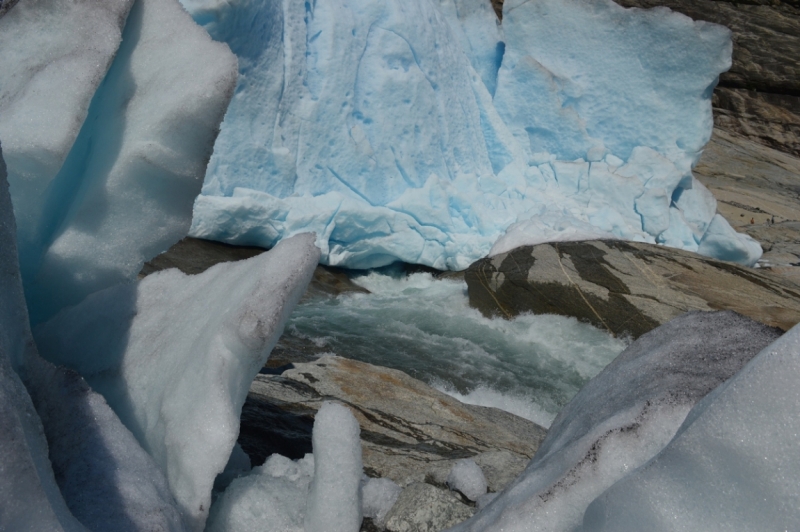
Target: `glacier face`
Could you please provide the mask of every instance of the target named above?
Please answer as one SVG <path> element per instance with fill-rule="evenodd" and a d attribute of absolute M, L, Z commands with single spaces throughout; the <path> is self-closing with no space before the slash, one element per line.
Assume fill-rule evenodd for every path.
<path fill-rule="evenodd" d="M 761 251 L 754 241 L 716 223 L 713 243 L 701 244 L 715 211 L 714 200 L 689 172 L 711 132 L 710 94 L 719 73 L 730 67 L 730 31 L 665 10 L 625 10 L 609 0 L 507 2 L 501 27 L 484 0 L 407 1 L 347 0 L 300 2 L 181 0 L 194 17 L 214 38 L 228 43 L 239 58 L 240 80 L 212 154 L 201 196 L 195 202 L 192 235 L 236 243 L 270 245 L 297 232 L 315 230 L 325 263 L 358 268 L 381 266 L 397 260 L 459 270 L 485 254 L 503 234 L 507 243 L 569 238 L 569 227 L 589 227 L 591 232 L 626 239 L 662 243 L 745 263 L 756 261 Z"/>

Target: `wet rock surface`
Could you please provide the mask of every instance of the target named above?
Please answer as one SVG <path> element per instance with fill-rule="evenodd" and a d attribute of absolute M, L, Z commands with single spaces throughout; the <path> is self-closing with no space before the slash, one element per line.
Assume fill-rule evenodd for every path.
<path fill-rule="evenodd" d="M 507 253 L 476 261 L 466 272 L 470 304 L 488 316 L 496 315 L 510 317 L 526 312 L 572 316 L 618 335 L 630 335 L 635 338 L 689 310 L 734 310 L 759 322 L 786 330 L 800 321 L 800 286 L 788 280 L 737 265 L 714 260 L 684 251 L 648 244 L 619 241 L 584 241 L 520 247 Z"/>
<path fill-rule="evenodd" d="M 252 384 L 243 412 L 239 442 L 254 464 L 259 464 L 269 455 L 275 452 L 294 458 L 310 451 L 310 438 L 314 415 L 325 400 L 336 400 L 350 407 L 360 424 L 365 472 L 370 476 L 389 478 L 403 487 L 418 481 L 445 487 L 447 476 L 456 460 L 462 458 L 473 458 L 483 469 L 490 491 L 497 491 L 522 471 L 544 437 L 545 430 L 531 422 L 498 409 L 466 405 L 399 371 L 333 356 L 326 356 L 312 363 L 298 363 L 284 370 L 280 375 L 260 374 Z"/>

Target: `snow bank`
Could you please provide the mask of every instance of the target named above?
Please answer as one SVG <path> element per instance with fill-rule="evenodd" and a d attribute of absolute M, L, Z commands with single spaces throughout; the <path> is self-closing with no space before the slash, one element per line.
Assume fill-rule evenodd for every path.
<path fill-rule="evenodd" d="M 360 529 L 362 518 L 360 483 L 363 472 L 359 424 L 348 408 L 338 403 L 325 402 L 315 416 L 312 438 L 312 443 L 314 454 L 314 477 L 309 491 L 304 520 L 306 532 L 356 532 Z"/>
<path fill-rule="evenodd" d="M 304 532 L 303 522 L 308 491 L 314 472 L 314 456 L 308 453 L 302 460 L 294 461 L 280 455 L 274 454 L 267 459 L 264 465 L 253 469 L 249 474 L 233 481 L 214 503 L 208 519 L 207 532 L 248 532 L 268 529 L 284 532 Z"/>
<path fill-rule="evenodd" d="M 584 530 L 634 531 L 647 530 L 790 530 L 797 528 L 800 518 L 798 474 L 800 470 L 800 417 L 796 414 L 800 408 L 800 391 L 796 385 L 800 376 L 800 326 L 796 326 L 782 337 L 767 347 L 731 380 L 721 386 L 694 407 L 671 443 L 652 461 L 613 486 L 590 505 L 583 520 Z"/>
<path fill-rule="evenodd" d="M 269 245 L 300 231 L 316 231 L 324 263 L 359 268 L 382 266 L 397 260 L 459 270 L 486 254 L 505 233 L 501 247 L 589 235 L 662 243 L 750 264 L 761 255 L 749 237 L 737 235 L 726 223 L 716 233 L 717 244 L 699 245 L 714 214 L 702 201 L 704 188 L 691 177 L 690 167 L 712 132 L 710 94 L 719 73 L 730 67 L 730 31 L 720 26 L 697 22 L 665 9 L 628 11 L 607 0 L 588 3 L 575 0 L 509 1 L 501 29 L 484 0 L 432 1 L 333 0 L 306 4 L 296 2 L 183 0 L 190 12 L 216 39 L 228 42 L 240 60 L 240 82 L 216 144 L 202 192 L 195 203 L 192 235 L 235 243 Z"/>
<path fill-rule="evenodd" d="M 692 312 L 683 315 L 640 337 L 583 388 L 559 414 L 526 471 L 472 519 L 456 527 L 454 531 L 504 530 L 508 531 L 571 530 L 579 526 L 588 505 L 607 488 L 653 457 L 670 441 L 695 403 L 720 384 L 732 376 L 763 348 L 779 336 L 779 332 L 730 311 L 712 313 Z M 654 487 L 647 492 L 657 497 L 658 490 Z"/>
<path fill-rule="evenodd" d="M 64 306 L 77 303 L 89 293 L 135 277 L 143 261 L 168 248 L 188 231 L 191 209 L 222 118 L 236 80 L 236 60 L 226 45 L 213 42 L 204 30 L 195 24 L 176 0 L 136 0 L 116 0 L 112 2 L 28 2 L 18 5 L 0 20 L 0 68 L 13 74 L 0 81 L 0 137 L 8 147 L 13 202 L 20 219 L 19 229 L 23 280 L 33 323 L 40 322 Z"/>
<path fill-rule="evenodd" d="M 172 269 L 151 275 L 137 284 L 122 284 L 91 295 L 79 305 L 65 310 L 34 332 L 42 354 L 52 362 L 76 369 L 106 400 L 166 475 L 171 490 L 195 530 L 201 530 L 206 520 L 214 479 L 224 468 L 238 435 L 239 415 L 250 384 L 281 333 L 287 316 L 304 292 L 320 256 L 312 235 L 301 235 L 283 242 L 269 252 L 239 263 L 220 264 L 194 277 Z"/>

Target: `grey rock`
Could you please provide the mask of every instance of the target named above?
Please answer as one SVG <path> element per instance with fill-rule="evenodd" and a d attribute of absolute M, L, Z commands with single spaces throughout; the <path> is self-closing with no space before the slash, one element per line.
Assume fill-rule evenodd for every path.
<path fill-rule="evenodd" d="M 395 504 L 386 516 L 386 529 L 391 532 L 437 532 L 460 523 L 473 515 L 475 509 L 464 504 L 453 494 L 424 483 L 413 483 L 405 488 Z"/>
<path fill-rule="evenodd" d="M 549 243 L 522 247 L 472 264 L 466 273 L 470 304 L 486 315 L 512 316 L 525 312 L 572 316 L 618 335 L 638 336 L 689 310 L 731 309 L 766 324 L 786 330 L 800 321 L 800 287 L 790 281 L 733 264 L 714 260 L 688 252 L 649 244 L 618 241 L 586 241 L 580 242 Z"/>
<path fill-rule="evenodd" d="M 310 450 L 310 428 L 315 414 L 324 400 L 336 400 L 350 407 L 360 424 L 365 472 L 370 476 L 388 478 L 402 486 L 427 481 L 444 486 L 448 473 L 457 459 L 474 457 L 478 463 L 491 464 L 486 473 L 490 489 L 498 490 L 509 480 L 521 472 L 545 435 L 545 430 L 531 422 L 495 409 L 466 405 L 399 371 L 333 356 L 326 356 L 312 363 L 300 363 L 278 375 L 260 374 L 252 384 L 242 417 L 240 443 L 256 465 L 275 452 L 295 458 Z"/>

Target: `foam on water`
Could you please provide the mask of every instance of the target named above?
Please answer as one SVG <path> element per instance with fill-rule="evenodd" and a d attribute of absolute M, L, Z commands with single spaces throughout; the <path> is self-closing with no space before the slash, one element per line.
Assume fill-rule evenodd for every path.
<path fill-rule="evenodd" d="M 626 341 L 614 338 L 600 330 L 571 318 L 548 315 L 524 315 L 512 320 L 488 319 L 469 306 L 465 281 L 437 280 L 427 273 L 416 273 L 406 276 L 373 271 L 353 280 L 372 293 L 349 293 L 333 298 L 308 300 L 297 306 L 287 327 L 287 334 L 312 341 L 320 348 L 341 356 L 402 370 L 466 402 L 502 408 L 546 426 L 566 402 L 626 346 Z"/>

